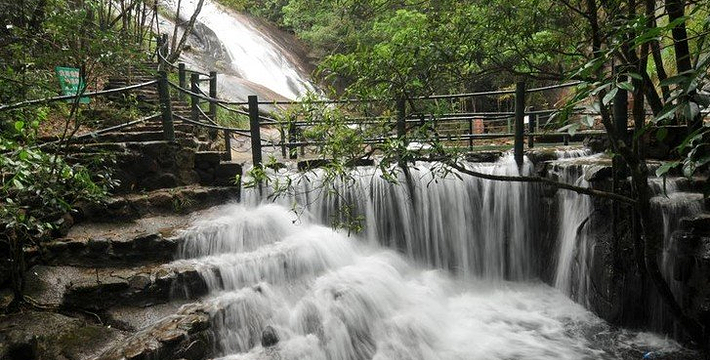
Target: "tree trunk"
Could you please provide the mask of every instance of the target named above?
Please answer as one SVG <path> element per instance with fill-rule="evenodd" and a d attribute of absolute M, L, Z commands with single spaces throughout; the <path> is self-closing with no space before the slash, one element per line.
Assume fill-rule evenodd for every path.
<path fill-rule="evenodd" d="M 205 0 L 199 0 L 199 1 L 190 19 L 174 52 L 170 54 L 167 60 L 171 63 L 175 62 L 178 58 L 185 44 L 191 33 L 197 18 L 201 10 Z"/>

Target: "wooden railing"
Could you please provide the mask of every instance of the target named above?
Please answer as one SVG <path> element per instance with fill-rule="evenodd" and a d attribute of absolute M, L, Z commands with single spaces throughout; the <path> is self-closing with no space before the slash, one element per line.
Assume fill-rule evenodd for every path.
<path fill-rule="evenodd" d="M 252 94 L 246 102 L 219 99 L 217 92 L 218 74 L 214 71 L 207 73 L 187 69 L 184 63 L 176 65 L 167 62 L 165 54 L 168 50 L 167 36 L 163 35 L 157 40 L 156 55 L 158 62 L 158 74 L 156 80 L 115 89 L 33 100 L 9 105 L 0 105 L 0 111 L 9 110 L 50 102 L 121 93 L 157 85 L 164 140 L 175 141 L 174 119 L 196 126 L 223 132 L 224 142 L 224 159 L 231 160 L 233 136 L 251 137 L 252 162 L 255 166 L 263 163 L 262 147 L 280 147 L 283 158 L 298 158 L 297 148 L 318 145 L 323 142 L 305 140 L 300 134 L 304 128 L 314 125 L 313 120 L 291 119 L 285 122 L 278 121 L 262 113 L 259 105 L 299 105 L 305 103 L 300 101 L 265 101 Z M 519 82 L 514 90 L 501 90 L 470 93 L 435 95 L 394 99 L 380 99 L 310 100 L 310 104 L 344 105 L 375 102 L 392 104 L 395 116 L 385 117 L 350 117 L 346 121 L 354 125 L 389 124 L 389 130 L 372 138 L 365 139 L 366 144 L 382 143 L 395 137 L 409 141 L 426 141 L 427 139 L 406 138 L 412 128 L 425 123 L 433 124 L 434 128 L 442 129 L 446 126 L 456 129 L 451 133 L 437 133 L 439 140 L 460 146 L 463 142 L 472 150 L 477 139 L 513 139 L 513 147 L 516 160 L 522 165 L 525 138 L 529 148 L 534 146 L 535 137 L 553 134 L 563 138 L 566 144 L 570 137 L 553 129 L 544 129 L 555 109 L 534 110 L 526 105 L 526 96 L 530 94 L 574 86 L 578 83 L 569 83 L 526 90 L 525 83 Z M 512 96 L 515 111 L 480 112 L 463 109 L 442 114 L 412 111 L 415 103 L 447 101 L 475 101 L 474 99 L 501 96 Z M 217 115 L 218 109 L 249 118 L 249 128 L 236 128 L 219 125 Z M 261 139 L 261 126 L 275 126 L 279 128 L 280 138 L 278 142 Z M 173 113 L 173 99 L 190 103 L 190 117 Z M 137 123 L 131 122 L 79 136 L 84 136 L 117 130 Z M 177 71 L 178 84 L 168 81 L 168 71 Z M 208 83 L 208 93 L 202 90 L 202 83 Z M 206 113 L 200 106 L 205 103 L 209 104 Z M 583 133 L 600 133 L 601 131 L 589 130 Z M 157 117 L 152 115 L 137 122 Z M 585 109 L 576 109 L 581 115 Z M 527 116 L 528 127 L 523 126 Z M 488 132 L 481 132 L 480 125 Z M 547 118 L 547 122 L 543 123 L 539 120 Z M 173 98 L 171 90 L 175 91 Z"/>

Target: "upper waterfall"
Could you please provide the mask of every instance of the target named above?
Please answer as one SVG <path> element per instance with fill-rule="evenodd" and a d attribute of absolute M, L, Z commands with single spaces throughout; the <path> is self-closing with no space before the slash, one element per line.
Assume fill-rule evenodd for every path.
<path fill-rule="evenodd" d="M 182 55 L 183 59 L 197 69 L 220 71 L 220 93 L 236 100 L 243 100 L 248 95 L 257 94 L 272 100 L 279 98 L 290 99 L 298 99 L 307 93 L 317 91 L 310 79 L 309 65 L 305 59 L 305 51 L 293 36 L 263 22 L 230 10 L 211 0 L 205 0 L 192 34 L 188 42 L 191 48 Z M 180 5 L 180 17 L 182 22 L 193 13 L 198 0 L 181 0 Z M 174 13 L 177 8 L 177 0 L 166 0 L 165 3 Z M 171 28 L 174 24 L 163 18 L 163 24 Z"/>

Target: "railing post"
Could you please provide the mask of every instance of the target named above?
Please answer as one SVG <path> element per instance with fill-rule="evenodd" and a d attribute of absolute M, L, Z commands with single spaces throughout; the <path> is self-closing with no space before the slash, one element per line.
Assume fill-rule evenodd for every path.
<path fill-rule="evenodd" d="M 212 70 L 209 74 L 209 96 L 212 100 L 217 98 L 217 72 Z M 225 146 L 225 155 L 224 159 L 228 161 L 232 161 L 231 132 L 227 130 L 223 130 L 223 134 Z M 210 99 L 209 104 L 209 115 L 211 119 L 214 123 L 217 123 L 217 103 Z"/>
<path fill-rule="evenodd" d="M 261 166 L 262 164 L 261 142 L 260 133 L 260 124 L 258 104 L 258 97 L 255 95 L 249 95 L 248 98 L 248 102 L 250 122 L 250 128 L 252 151 L 253 166 Z"/>
<path fill-rule="evenodd" d="M 286 136 L 285 129 L 283 124 L 282 122 L 279 126 L 280 145 L 281 149 L 281 154 L 283 159 L 287 158 L 286 140 Z"/>
<path fill-rule="evenodd" d="M 199 121 L 199 97 L 195 94 L 199 94 L 199 74 L 192 73 L 190 79 L 191 86 L 190 89 L 193 94 L 191 96 L 191 119 L 194 121 Z"/>
<path fill-rule="evenodd" d="M 160 101 L 160 107 L 162 115 L 162 122 L 164 135 L 164 139 L 168 141 L 174 141 L 175 139 L 171 105 L 168 81 L 166 71 L 159 71 L 158 86 L 158 90 Z"/>
<path fill-rule="evenodd" d="M 186 88 L 186 67 L 185 63 L 179 63 L 178 66 L 178 72 L 179 86 L 182 90 Z M 180 100 L 185 100 L 185 93 L 181 91 L 178 94 Z"/>
<path fill-rule="evenodd" d="M 288 135 L 289 143 L 293 143 L 297 141 L 298 139 L 295 121 L 297 120 L 292 118 L 289 122 L 288 131 Z M 292 159 L 297 159 L 298 155 L 297 146 L 292 144 L 289 144 L 289 158 Z"/>
<path fill-rule="evenodd" d="M 515 99 L 515 131 L 514 154 L 515 161 L 520 168 L 523 164 L 523 153 L 524 149 L 523 145 L 524 139 L 524 127 L 525 105 L 525 82 L 516 82 Z"/>
<path fill-rule="evenodd" d="M 473 118 L 469 118 L 468 125 L 468 137 L 469 135 L 468 141 L 468 145 L 469 151 L 473 151 L 473 133 L 474 129 L 473 124 L 474 120 Z"/>
<path fill-rule="evenodd" d="M 397 136 L 399 140 L 404 140 L 406 135 L 406 99 L 403 97 L 397 99 L 396 108 L 397 106 Z"/>
<path fill-rule="evenodd" d="M 217 72 L 212 70 L 209 74 L 210 78 L 209 79 L 209 97 L 216 100 L 217 94 Z M 209 100 L 209 114 L 212 120 L 216 122 L 217 120 L 217 103 Z"/>
<path fill-rule="evenodd" d="M 530 107 L 528 117 L 528 148 L 533 148 L 534 146 L 534 135 L 536 127 L 537 119 L 537 115 L 533 113 L 534 109 L 533 107 Z"/>

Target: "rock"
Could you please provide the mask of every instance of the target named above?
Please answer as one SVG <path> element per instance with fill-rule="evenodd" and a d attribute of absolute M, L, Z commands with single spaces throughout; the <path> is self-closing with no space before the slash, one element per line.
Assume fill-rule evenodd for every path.
<path fill-rule="evenodd" d="M 221 152 L 211 151 L 209 152 L 196 152 L 194 155 L 194 160 L 195 168 L 207 170 L 208 169 L 214 169 L 220 163 L 221 157 Z"/>
<path fill-rule="evenodd" d="M 157 175 L 147 177 L 140 181 L 139 184 L 142 188 L 149 190 L 159 189 L 166 188 L 172 188 L 178 186 L 178 180 L 176 175 L 172 173 L 162 173 Z"/>
<path fill-rule="evenodd" d="M 12 302 L 14 299 L 14 294 L 12 290 L 8 288 L 3 288 L 5 289 L 0 289 L 0 313 L 4 313 L 6 312 L 8 307 Z"/>
<path fill-rule="evenodd" d="M 602 137 L 596 136 L 590 136 L 585 138 L 583 142 L 584 146 L 590 149 L 596 153 L 603 152 L 610 148 L 610 142 L 606 136 Z"/>
<path fill-rule="evenodd" d="M 86 247 L 89 252 L 96 253 L 106 252 L 110 248 L 111 244 L 108 239 L 99 238 L 95 239 L 91 239 L 86 243 Z M 73 242 L 73 244 L 79 245 L 79 242 Z"/>
<path fill-rule="evenodd" d="M 466 153 L 465 158 L 468 162 L 481 163 L 496 162 L 502 155 L 502 151 L 478 151 Z"/>
<path fill-rule="evenodd" d="M 53 236 L 56 237 L 66 236 L 70 229 L 74 224 L 74 219 L 72 215 L 66 212 L 62 217 L 54 222 Z"/>
<path fill-rule="evenodd" d="M 607 180 L 613 176 L 613 169 L 611 166 L 599 165 L 595 165 L 590 167 L 585 175 L 585 180 L 589 182 L 596 182 L 603 181 Z"/>
<path fill-rule="evenodd" d="M 128 281 L 131 288 L 140 290 L 144 289 L 149 285 L 151 284 L 151 279 L 149 275 L 145 274 L 138 274 L 136 275 L 131 277 Z"/>
<path fill-rule="evenodd" d="M 215 177 L 213 185 L 222 186 L 234 186 L 239 184 L 235 184 L 236 178 L 238 175 L 242 175 L 242 165 L 238 163 L 225 162 L 218 165 L 215 170 L 214 177 Z"/>
<path fill-rule="evenodd" d="M 261 343 L 263 347 L 270 347 L 275 345 L 279 342 L 279 338 L 277 333 L 275 329 L 270 326 L 268 326 L 263 330 L 262 335 Z"/>
<path fill-rule="evenodd" d="M 89 324 L 80 319 L 69 317 L 58 313 L 30 311 L 1 317 L 0 319 L 0 358 L 12 360 L 55 359 L 86 359 L 97 355 L 113 344 L 122 341 L 126 335 L 115 329 L 97 325 Z"/>
<path fill-rule="evenodd" d="M 689 231 L 695 234 L 710 234 L 710 214 L 699 214 L 691 217 L 683 218 L 680 223 L 680 228 L 684 230 Z"/>
<path fill-rule="evenodd" d="M 209 334 L 210 328 L 210 316 L 202 304 L 190 304 L 182 307 L 176 314 L 162 318 L 145 329 L 131 336 L 121 343 L 116 344 L 98 356 L 95 360 L 149 359 L 160 360 L 169 360 L 182 358 L 191 359 L 203 359 L 209 357 L 214 346 L 214 337 Z"/>

